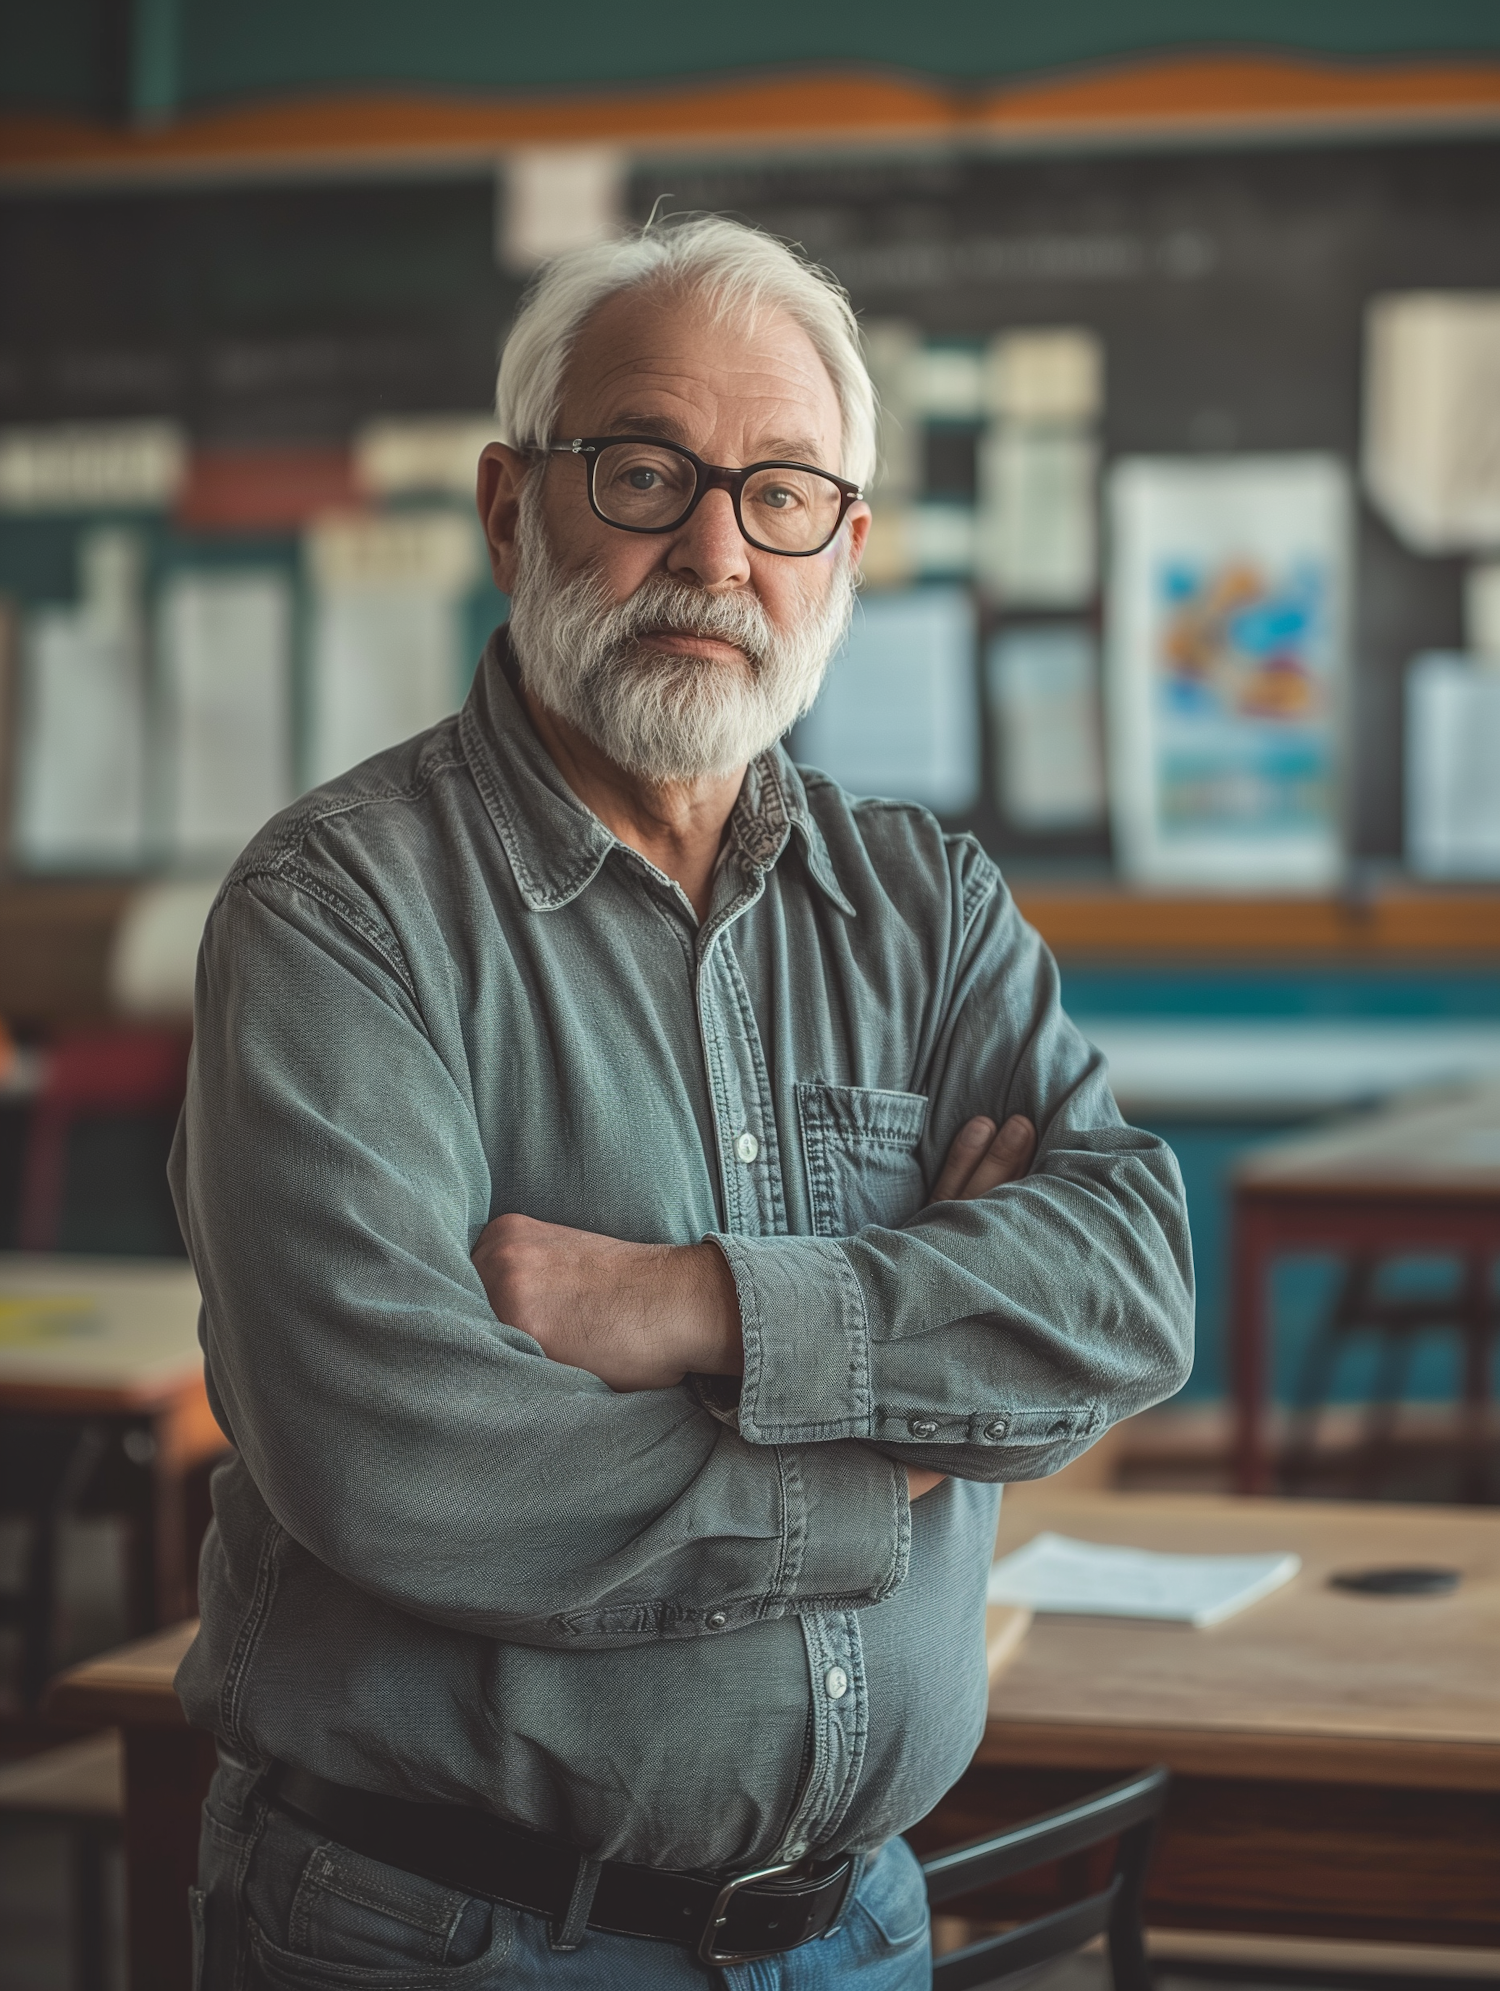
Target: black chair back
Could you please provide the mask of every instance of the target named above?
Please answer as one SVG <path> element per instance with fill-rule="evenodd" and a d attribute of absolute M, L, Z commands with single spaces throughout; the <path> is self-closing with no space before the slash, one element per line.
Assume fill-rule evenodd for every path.
<path fill-rule="evenodd" d="M 1056 1911 L 934 1960 L 933 1991 L 973 1991 L 998 1984 L 1073 1951 L 1099 1934 L 1107 1935 L 1114 1991 L 1152 1991 L 1141 1924 L 1141 1899 L 1156 1826 L 1171 1778 L 1166 1768 L 1155 1768 L 1058 1810 L 926 1858 L 921 1862 L 932 1906 L 1117 1838 L 1117 1849 L 1109 1881 L 1102 1890 Z"/>

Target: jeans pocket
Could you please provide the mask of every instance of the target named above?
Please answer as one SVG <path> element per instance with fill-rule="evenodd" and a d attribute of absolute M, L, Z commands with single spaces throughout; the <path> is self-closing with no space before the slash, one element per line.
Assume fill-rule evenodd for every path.
<path fill-rule="evenodd" d="M 510 1949 L 515 1919 L 508 1909 L 369 1858 L 324 1837 L 274 1809 L 268 1813 L 245 1879 L 245 1912 L 253 1985 L 284 1987 L 288 1991 L 366 1986 L 372 1991 L 458 1991 L 481 1982 Z"/>

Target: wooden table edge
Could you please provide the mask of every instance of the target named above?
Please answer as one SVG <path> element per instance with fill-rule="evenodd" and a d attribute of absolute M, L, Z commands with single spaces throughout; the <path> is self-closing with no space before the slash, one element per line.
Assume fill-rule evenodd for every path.
<path fill-rule="evenodd" d="M 1500 1792 L 1500 1745 L 1433 1739 L 1289 1734 L 1280 1729 L 1197 1729 L 1167 1726 L 1026 1721 L 991 1715 L 974 1762 L 979 1764 L 1082 1769 L 1135 1769 L 1162 1762 L 1179 1774 L 1264 1782 L 1291 1781 Z"/>
<path fill-rule="evenodd" d="M 76 1385 L 60 1381 L 32 1381 L 0 1377 L 0 1409 L 42 1413 L 119 1415 L 126 1414 L 161 1413 L 204 1387 L 201 1361 L 197 1368 L 133 1383 Z"/>

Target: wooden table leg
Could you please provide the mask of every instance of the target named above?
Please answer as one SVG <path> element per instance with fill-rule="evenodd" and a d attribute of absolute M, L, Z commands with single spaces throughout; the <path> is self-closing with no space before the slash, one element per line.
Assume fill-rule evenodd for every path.
<path fill-rule="evenodd" d="M 191 1941 L 187 1892 L 196 1879 L 200 1811 L 216 1762 L 213 1738 L 201 1731 L 157 1726 L 125 1727 L 126 1814 L 125 1825 L 126 1911 L 129 1991 L 191 1991 Z"/>

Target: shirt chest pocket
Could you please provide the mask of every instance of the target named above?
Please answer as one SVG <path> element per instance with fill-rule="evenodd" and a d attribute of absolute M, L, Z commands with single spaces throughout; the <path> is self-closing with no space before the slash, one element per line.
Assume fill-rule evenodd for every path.
<path fill-rule="evenodd" d="M 826 1237 L 848 1236 L 868 1225 L 896 1227 L 910 1219 L 927 1198 L 917 1151 L 929 1103 L 924 1096 L 906 1092 L 805 1082 L 796 1087 L 800 1128 L 814 1233 Z"/>

